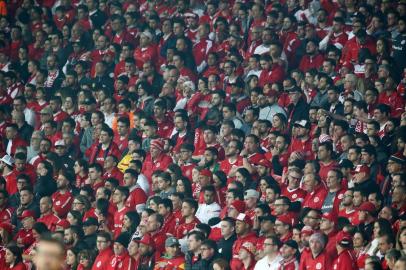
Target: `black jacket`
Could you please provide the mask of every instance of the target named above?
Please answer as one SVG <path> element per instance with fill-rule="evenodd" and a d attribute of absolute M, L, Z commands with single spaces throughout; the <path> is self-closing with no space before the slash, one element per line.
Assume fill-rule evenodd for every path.
<path fill-rule="evenodd" d="M 51 196 L 57 189 L 56 181 L 49 175 L 45 176 L 42 176 L 38 177 L 36 182 L 34 186 L 34 191 L 35 199 L 39 202 L 40 199 L 45 196 Z"/>
<path fill-rule="evenodd" d="M 217 243 L 218 247 L 218 250 L 221 257 L 228 261 L 232 259 L 232 249 L 233 245 L 237 238 L 236 234 L 234 234 L 227 240 L 223 238 Z"/>
<path fill-rule="evenodd" d="M 304 120 L 308 120 L 309 118 L 309 106 L 306 101 L 302 98 L 301 97 L 296 105 L 292 104 L 289 105 L 287 109 L 287 114 L 289 118 L 290 122 L 290 128 L 291 130 L 293 126 L 296 121 Z"/>

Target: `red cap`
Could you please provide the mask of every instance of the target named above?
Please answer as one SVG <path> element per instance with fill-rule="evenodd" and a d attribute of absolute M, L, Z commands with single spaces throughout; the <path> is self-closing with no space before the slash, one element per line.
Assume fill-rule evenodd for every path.
<path fill-rule="evenodd" d="M 315 232 L 314 231 L 310 226 L 304 226 L 301 231 L 301 234 L 304 235 L 311 235 Z"/>
<path fill-rule="evenodd" d="M 110 50 L 106 50 L 108 51 L 104 54 L 112 57 L 116 56 L 115 55 L 115 52 L 114 52 Z"/>
<path fill-rule="evenodd" d="M 244 242 L 241 247 L 241 248 L 245 250 L 251 254 L 251 256 L 255 256 L 255 254 L 256 248 L 254 244 L 250 242 Z"/>
<path fill-rule="evenodd" d="M 370 202 L 364 202 L 359 206 L 358 210 L 360 211 L 364 211 L 368 212 L 373 213 L 376 211 L 376 208 L 374 204 Z"/>
<path fill-rule="evenodd" d="M 333 214 L 332 212 L 325 212 L 327 213 L 323 213 L 322 218 L 322 219 L 326 219 L 332 222 L 336 222 L 336 218 Z"/>
<path fill-rule="evenodd" d="M 336 238 L 336 243 L 346 246 L 348 246 L 352 244 L 352 239 L 351 235 L 347 232 L 341 231 L 337 233 Z"/>
<path fill-rule="evenodd" d="M 265 94 L 266 96 L 271 97 L 278 97 L 279 94 L 280 93 L 275 90 L 272 89 L 270 90 L 266 93 Z"/>
<path fill-rule="evenodd" d="M 200 171 L 199 174 L 203 176 L 205 176 L 211 178 L 212 178 L 212 173 L 211 171 L 207 169 L 204 169 Z"/>
<path fill-rule="evenodd" d="M 19 219 L 23 220 L 22 219 L 26 218 L 31 217 L 35 218 L 35 213 L 33 211 L 29 210 L 24 210 L 19 218 Z"/>
<path fill-rule="evenodd" d="M 161 151 L 163 151 L 164 147 L 164 141 L 160 139 L 155 139 L 151 141 L 150 147 L 154 147 L 160 150 Z"/>
<path fill-rule="evenodd" d="M 259 166 L 263 166 L 267 168 L 271 167 L 271 164 L 268 160 L 264 159 L 260 159 L 262 160 L 258 161 L 256 165 Z"/>
<path fill-rule="evenodd" d="M 251 226 L 253 225 L 252 222 L 251 218 L 247 215 L 245 213 L 241 213 L 237 216 L 236 220 L 239 221 L 243 222 Z"/>
<path fill-rule="evenodd" d="M 366 165 L 357 165 L 354 171 L 354 174 L 360 173 L 364 173 L 368 175 L 370 174 L 370 168 Z"/>
<path fill-rule="evenodd" d="M 60 219 L 56 224 L 56 226 L 59 226 L 63 228 L 64 229 L 68 228 L 70 225 L 70 223 L 65 219 Z"/>
<path fill-rule="evenodd" d="M 140 240 L 136 240 L 136 242 L 149 246 L 150 246 L 155 249 L 155 243 L 152 238 L 150 234 L 148 233 L 146 233 Z"/>
<path fill-rule="evenodd" d="M 13 230 L 13 228 L 12 224 L 4 222 L 2 223 L 0 223 L 0 228 L 4 229 L 6 231 L 11 235 Z"/>
<path fill-rule="evenodd" d="M 232 206 L 240 213 L 244 213 L 246 209 L 246 205 L 244 201 L 242 200 L 236 200 L 232 202 L 231 205 Z"/>
<path fill-rule="evenodd" d="M 354 66 L 349 62 L 347 61 L 343 63 L 342 66 L 342 67 L 346 67 L 347 68 L 351 71 L 355 70 L 354 69 Z"/>
<path fill-rule="evenodd" d="M 278 217 L 277 216 L 277 220 L 281 221 L 282 223 L 287 224 L 293 226 L 293 222 L 294 222 L 292 218 L 287 215 L 282 215 Z"/>

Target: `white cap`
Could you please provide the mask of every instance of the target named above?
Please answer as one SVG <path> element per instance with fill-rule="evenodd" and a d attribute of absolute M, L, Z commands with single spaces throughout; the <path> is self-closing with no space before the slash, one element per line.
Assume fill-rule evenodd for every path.
<path fill-rule="evenodd" d="M 11 166 L 13 166 L 14 162 L 14 160 L 11 156 L 7 155 L 6 155 L 2 157 L 1 160 L 2 161 L 8 165 Z"/>

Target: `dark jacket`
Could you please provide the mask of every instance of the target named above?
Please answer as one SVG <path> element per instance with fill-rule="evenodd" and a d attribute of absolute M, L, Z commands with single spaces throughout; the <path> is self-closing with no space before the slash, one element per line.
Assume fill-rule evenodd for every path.
<path fill-rule="evenodd" d="M 39 202 L 40 199 L 45 196 L 51 196 L 57 189 L 56 181 L 49 175 L 45 175 L 47 176 L 42 176 L 38 177 L 36 182 L 34 186 L 34 191 L 35 199 Z"/>
<path fill-rule="evenodd" d="M 193 253 L 189 252 L 187 252 L 185 256 L 185 270 L 193 270 L 212 269 L 214 259 L 220 258 L 217 252 L 209 259 L 208 260 L 204 259 L 201 258 L 201 255 L 199 255 L 198 260 L 193 263 Z"/>
<path fill-rule="evenodd" d="M 292 129 L 295 122 L 297 121 L 304 120 L 308 120 L 309 118 L 309 106 L 306 101 L 302 98 L 300 98 L 296 105 L 292 104 L 289 105 L 287 109 L 287 114 L 289 118 L 290 122 L 290 129 Z"/>
<path fill-rule="evenodd" d="M 225 260 L 230 261 L 232 258 L 232 249 L 233 245 L 237 238 L 236 234 L 234 234 L 228 239 L 221 238 L 217 244 L 218 245 L 218 249 L 220 256 L 224 258 Z"/>

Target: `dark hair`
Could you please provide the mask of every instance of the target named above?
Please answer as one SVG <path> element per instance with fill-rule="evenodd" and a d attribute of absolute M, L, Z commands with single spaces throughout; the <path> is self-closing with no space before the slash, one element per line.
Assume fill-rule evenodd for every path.
<path fill-rule="evenodd" d="M 135 211 L 130 211 L 125 214 L 131 222 L 131 224 L 128 232 L 132 235 L 137 229 L 140 223 L 140 215 Z"/>

